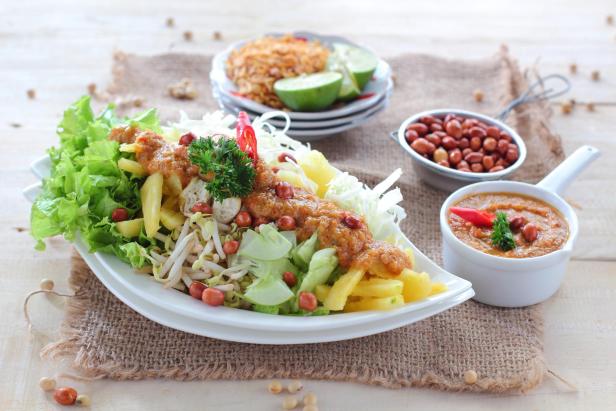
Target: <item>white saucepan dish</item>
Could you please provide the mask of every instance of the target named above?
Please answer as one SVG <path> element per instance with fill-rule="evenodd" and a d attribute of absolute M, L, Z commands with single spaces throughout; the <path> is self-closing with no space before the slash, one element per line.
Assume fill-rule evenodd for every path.
<path fill-rule="evenodd" d="M 599 150 L 590 146 L 581 146 L 537 185 L 510 181 L 492 181 L 478 183 L 466 186 L 452 193 L 442 205 L 440 213 L 440 224 L 443 241 L 443 258 L 445 270 L 471 281 L 476 294 L 474 300 L 491 305 L 505 307 L 519 307 L 531 305 L 544 301 L 556 292 L 562 281 L 578 235 L 578 219 L 573 209 L 560 195 L 582 170 L 599 156 Z M 563 248 L 542 256 L 518 259 L 495 256 L 481 252 L 464 243 L 454 235 L 448 223 L 448 209 L 466 196 L 487 192 L 510 192 L 534 197 L 544 201 L 556 208 L 565 218 L 569 226 L 569 237 Z"/>

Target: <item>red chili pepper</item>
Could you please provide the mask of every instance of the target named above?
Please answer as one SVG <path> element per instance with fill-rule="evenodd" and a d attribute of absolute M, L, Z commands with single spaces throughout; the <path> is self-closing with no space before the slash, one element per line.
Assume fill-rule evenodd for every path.
<path fill-rule="evenodd" d="M 376 94 L 371 92 L 370 93 L 366 93 L 361 95 L 357 97 L 357 100 L 367 99 L 372 97 Z"/>
<path fill-rule="evenodd" d="M 454 214 L 455 214 L 476 226 L 481 227 L 492 227 L 494 221 L 497 215 L 484 211 L 475 209 L 460 207 L 451 207 L 450 210 Z"/>
<path fill-rule="evenodd" d="M 239 148 L 243 151 L 253 160 L 253 164 L 256 164 L 258 159 L 257 148 L 257 142 L 255 132 L 251 125 L 251 123 L 247 113 L 242 111 L 238 114 L 236 130 L 237 141 Z"/>

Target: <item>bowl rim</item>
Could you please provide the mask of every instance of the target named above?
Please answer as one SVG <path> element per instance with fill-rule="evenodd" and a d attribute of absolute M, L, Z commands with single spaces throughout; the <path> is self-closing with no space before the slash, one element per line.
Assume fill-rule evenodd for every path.
<path fill-rule="evenodd" d="M 501 266 L 506 265 L 515 272 L 521 269 L 528 269 L 530 264 L 543 267 L 556 264 L 564 257 L 569 258 L 579 232 L 579 223 L 577 215 L 571 206 L 558 194 L 529 183 L 514 181 L 487 181 L 472 184 L 462 187 L 449 195 L 442 205 L 439 214 L 439 219 L 443 241 L 453 241 L 457 248 L 461 248 L 474 260 L 490 266 L 496 265 Z M 510 192 L 525 195 L 536 198 L 547 203 L 561 213 L 567 222 L 569 230 L 569 236 L 562 248 L 540 256 L 520 258 L 503 257 L 485 253 L 467 244 L 454 235 L 448 223 L 448 211 L 453 202 L 467 196 L 486 192 Z M 543 194 L 552 199 L 545 199 L 537 195 L 524 193 L 515 189 L 521 187 Z M 504 189 L 493 189 L 489 186 L 502 186 Z M 488 185 L 487 190 L 477 190 L 477 188 L 483 188 Z M 557 200 L 558 205 L 550 200 Z"/>
<path fill-rule="evenodd" d="M 420 162 L 424 166 L 432 171 L 456 180 L 470 181 L 477 182 L 495 180 L 506 176 L 514 172 L 522 165 L 526 158 L 527 154 L 527 148 L 521 136 L 512 128 L 500 120 L 489 116 L 468 110 L 451 108 L 438 108 L 424 111 L 413 115 L 404 120 L 399 127 L 398 132 L 398 142 L 413 159 Z M 442 166 L 432 161 L 425 158 L 412 149 L 404 137 L 404 133 L 408 125 L 416 121 L 422 117 L 432 115 L 445 115 L 451 113 L 475 117 L 489 124 L 496 126 L 510 134 L 519 150 L 519 159 L 509 167 L 497 172 L 489 173 L 484 173 L 466 172 L 451 168 Z"/>

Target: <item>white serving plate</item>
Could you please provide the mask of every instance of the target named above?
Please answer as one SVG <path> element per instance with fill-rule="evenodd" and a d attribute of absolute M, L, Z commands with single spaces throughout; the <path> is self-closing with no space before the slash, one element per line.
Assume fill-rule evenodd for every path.
<path fill-rule="evenodd" d="M 297 140 L 304 142 L 316 141 L 331 135 L 355 128 L 363 124 L 382 111 L 388 106 L 389 102 L 388 98 L 384 98 L 381 104 L 368 114 L 364 116 L 359 116 L 348 122 L 337 126 L 306 129 L 295 129 L 293 126 L 286 131 L 285 134 Z M 237 115 L 241 109 L 230 107 L 220 101 L 219 102 L 220 108 L 224 111 Z M 273 120 L 269 120 L 267 121 L 273 125 L 284 123 L 277 121 L 275 124 Z M 285 128 L 283 124 L 281 128 Z"/>
<path fill-rule="evenodd" d="M 336 329 L 285 332 L 254 329 L 245 329 L 211 323 L 186 317 L 167 311 L 152 303 L 133 295 L 118 282 L 116 277 L 104 269 L 98 262 L 94 255 L 87 252 L 86 246 L 79 239 L 75 244 L 78 251 L 92 270 L 106 287 L 118 298 L 140 314 L 151 320 L 168 327 L 193 334 L 235 342 L 259 344 L 273 344 L 278 345 L 318 343 L 344 340 L 366 336 L 387 331 L 409 324 L 408 319 L 400 316 L 387 320 L 366 324 Z M 471 288 L 443 302 L 413 313 L 413 322 L 419 321 L 442 312 L 471 298 L 475 294 Z"/>
<path fill-rule="evenodd" d="M 292 121 L 291 129 L 299 131 L 305 129 L 314 129 L 329 128 L 342 125 L 347 124 L 357 119 L 367 117 L 372 115 L 386 104 L 393 88 L 393 83 L 391 83 L 386 94 L 372 106 L 364 110 L 345 116 L 322 120 Z M 213 92 L 217 99 L 220 108 L 235 115 L 244 110 L 252 120 L 261 114 L 242 107 L 236 106 L 233 101 L 220 94 L 220 89 L 213 85 Z M 286 121 L 271 119 L 268 122 L 278 128 L 281 129 L 285 127 Z"/>
<path fill-rule="evenodd" d="M 346 116 L 371 107 L 386 94 L 391 80 L 391 68 L 384 60 L 379 59 L 378 65 L 371 81 L 367 84 L 362 92 L 363 96 L 371 93 L 371 97 L 354 100 L 340 107 L 318 112 L 288 112 L 291 120 L 321 120 Z M 234 105 L 262 114 L 275 109 L 237 95 L 238 90 L 234 83 L 226 76 L 225 63 L 231 51 L 255 39 L 250 39 L 234 43 L 222 52 L 214 56 L 210 76 L 214 88 L 218 88 L 223 96 L 235 103 Z M 293 36 L 306 38 L 310 40 L 318 40 L 327 46 L 335 43 L 344 43 L 364 48 L 342 37 L 322 35 L 310 32 L 293 32 Z M 271 36 L 281 36 L 283 33 L 270 33 Z"/>
<path fill-rule="evenodd" d="M 295 317 L 277 316 L 224 307 L 210 307 L 181 292 L 165 288 L 148 276 L 135 273 L 129 266 L 110 254 L 87 252 L 87 247 L 77 238 L 76 247 L 90 267 L 111 292 L 134 309 L 148 318 L 167 326 L 196 334 L 235 341 L 270 344 L 321 342 L 339 340 L 374 334 L 413 323 L 459 304 L 475 295 L 470 282 L 451 274 L 439 267 L 422 253 L 407 239 L 408 244 L 415 252 L 417 269 L 429 272 L 434 280 L 446 283 L 448 287 L 447 291 L 417 302 L 386 312 L 375 311 L 355 313 L 346 313 L 317 317 Z M 34 162 L 31 168 L 39 178 L 49 174 L 49 159 L 44 157 Z M 40 189 L 40 182 L 25 189 L 23 194 L 32 202 Z"/>

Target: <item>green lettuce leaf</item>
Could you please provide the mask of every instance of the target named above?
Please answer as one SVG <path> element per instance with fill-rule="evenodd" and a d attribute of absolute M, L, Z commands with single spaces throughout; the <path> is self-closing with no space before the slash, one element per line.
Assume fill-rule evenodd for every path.
<path fill-rule="evenodd" d="M 117 117 L 111 104 L 96 117 L 92 110 L 89 96 L 84 96 L 66 109 L 57 130 L 61 146 L 49 149 L 52 166 L 50 177 L 43 180 L 42 191 L 33 204 L 31 211 L 31 234 L 37 241 L 36 249 L 45 249 L 44 238 L 62 234 L 68 240 L 73 240 L 79 231 L 91 252 L 98 251 L 113 253 L 137 268 L 145 264 L 145 255 L 139 247 L 151 247 L 150 242 L 140 237 L 137 242 L 121 237 L 109 217 L 115 208 L 122 207 L 128 210 L 130 219 L 141 209 L 139 189 L 143 179 L 132 176 L 118 168 L 117 162 L 121 155 L 118 142 L 107 140 L 112 128 L 129 124 L 144 129 L 160 132 L 160 126 L 155 110 L 149 110 L 131 119 Z"/>

